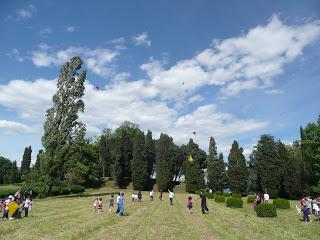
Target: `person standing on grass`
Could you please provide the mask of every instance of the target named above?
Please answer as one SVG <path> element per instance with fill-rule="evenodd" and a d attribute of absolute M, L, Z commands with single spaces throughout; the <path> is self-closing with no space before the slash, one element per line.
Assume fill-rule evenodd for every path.
<path fill-rule="evenodd" d="M 191 195 L 190 197 L 189 195 L 187 203 L 187 208 L 190 215 L 192 213 L 193 203 Z"/>
<path fill-rule="evenodd" d="M 122 192 L 120 197 L 119 200 L 119 204 L 118 202 L 119 208 L 119 214 L 120 216 L 124 216 L 125 207 L 124 198 L 124 193 Z"/>
<path fill-rule="evenodd" d="M 101 213 L 103 212 L 103 202 L 102 198 L 99 198 L 98 203 L 98 212 Z"/>
<path fill-rule="evenodd" d="M 23 208 L 25 213 L 25 217 L 28 217 L 28 213 L 30 204 L 31 202 L 28 196 L 23 203 Z"/>
<path fill-rule="evenodd" d="M 98 203 L 98 198 L 96 198 L 93 203 L 93 207 L 95 213 L 96 212 Z"/>
<path fill-rule="evenodd" d="M 109 212 L 111 215 L 113 211 L 114 201 L 114 194 L 111 194 L 111 197 L 109 203 Z"/>
<path fill-rule="evenodd" d="M 135 200 L 135 193 L 133 191 L 132 196 L 132 202 L 136 201 Z"/>
<path fill-rule="evenodd" d="M 163 192 L 161 188 L 159 192 L 159 198 L 161 202 L 162 200 L 162 198 Z"/>
<path fill-rule="evenodd" d="M 266 191 L 264 194 L 264 203 L 268 203 L 269 199 L 270 198 L 268 193 Z"/>
<path fill-rule="evenodd" d="M 153 190 L 151 190 L 150 193 L 150 201 L 153 201 Z"/>
<path fill-rule="evenodd" d="M 208 213 L 209 211 L 209 210 L 207 206 L 207 198 L 203 191 L 202 190 L 200 196 L 201 202 L 201 206 L 202 214 Z"/>
<path fill-rule="evenodd" d="M 120 210 L 119 207 L 120 193 L 120 191 L 117 196 L 116 202 L 117 204 L 117 209 L 116 214 L 118 214 Z"/>
<path fill-rule="evenodd" d="M 169 195 L 170 205 L 174 205 L 173 204 L 174 193 L 172 192 L 168 189 Z"/>

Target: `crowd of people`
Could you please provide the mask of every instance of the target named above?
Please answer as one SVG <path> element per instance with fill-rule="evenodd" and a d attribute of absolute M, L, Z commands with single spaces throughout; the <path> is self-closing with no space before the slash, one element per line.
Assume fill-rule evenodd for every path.
<path fill-rule="evenodd" d="M 268 193 L 266 192 L 264 193 L 257 193 L 255 194 L 255 198 L 253 202 L 253 207 L 255 212 L 256 210 L 256 206 L 262 203 L 268 203 L 270 199 L 270 197 Z"/>
<path fill-rule="evenodd" d="M 303 214 L 303 221 L 306 222 L 311 222 L 310 217 L 310 215 L 314 214 L 318 219 L 320 222 L 320 207 L 319 209 L 320 203 L 320 197 L 312 199 L 310 196 L 306 196 L 308 197 L 303 197 L 300 201 L 300 207 L 301 211 Z"/>
<path fill-rule="evenodd" d="M 2 212 L 2 219 L 5 220 L 9 220 L 20 219 L 22 216 L 23 211 L 24 213 L 24 217 L 27 218 L 29 213 L 30 210 L 31 212 L 32 206 L 32 192 L 28 192 L 26 191 L 22 193 L 20 188 L 14 195 L 10 195 L 4 199 L 0 199 L 0 215 Z"/>

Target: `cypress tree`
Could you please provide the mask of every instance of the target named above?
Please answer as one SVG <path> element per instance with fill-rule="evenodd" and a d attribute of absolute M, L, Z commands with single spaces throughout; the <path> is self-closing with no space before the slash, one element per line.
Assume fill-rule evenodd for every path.
<path fill-rule="evenodd" d="M 107 149 L 106 142 L 106 138 L 103 133 L 100 139 L 99 146 L 99 159 L 102 169 L 102 177 L 105 177 L 106 167 L 106 159 Z"/>
<path fill-rule="evenodd" d="M 199 149 L 198 145 L 194 143 L 192 139 L 190 139 L 189 142 L 188 147 L 190 154 L 188 155 L 192 157 L 192 160 L 187 157 L 186 162 L 186 191 L 192 193 L 203 188 L 204 186 L 204 176 L 200 166 L 202 159 L 198 157 L 202 155 L 198 153 L 200 149 Z"/>
<path fill-rule="evenodd" d="M 214 192 L 221 192 L 223 191 L 224 179 L 224 165 L 223 156 L 224 155 L 220 154 L 218 159 L 217 153 L 217 149 L 215 141 L 213 137 L 210 138 L 209 147 L 209 154 L 207 158 L 207 167 L 208 187 Z"/>
<path fill-rule="evenodd" d="M 20 178 L 19 171 L 17 166 L 17 162 L 15 161 L 12 162 L 11 177 L 11 183 L 18 183 L 20 182 Z"/>
<path fill-rule="evenodd" d="M 229 186 L 232 192 L 239 193 L 244 193 L 246 190 L 247 184 L 248 172 L 245 158 L 243 154 L 243 149 L 239 147 L 238 141 L 234 141 L 231 148 L 228 158 L 228 176 Z"/>
<path fill-rule="evenodd" d="M 148 161 L 145 157 L 143 153 L 144 153 L 145 137 L 143 132 L 138 130 L 134 139 L 134 146 L 132 164 L 132 177 L 133 187 L 134 188 L 132 189 L 142 191 L 147 184 L 149 180 L 150 176 L 148 173 Z"/>
<path fill-rule="evenodd" d="M 272 198 L 277 197 L 280 187 L 281 169 L 281 165 L 278 154 L 276 142 L 274 140 L 273 136 L 269 135 L 262 135 L 259 140 L 256 149 L 254 153 L 254 157 L 257 171 L 258 183 L 261 192 L 267 191 Z"/>
<path fill-rule="evenodd" d="M 26 147 L 24 151 L 23 158 L 21 164 L 20 172 L 22 177 L 30 172 L 31 157 L 32 151 L 31 146 L 27 147 Z"/>
<path fill-rule="evenodd" d="M 152 138 L 152 133 L 149 129 L 148 131 L 145 138 L 145 143 L 143 151 L 143 156 L 146 160 L 148 164 L 147 171 L 149 178 L 153 175 L 155 160 L 155 146 L 154 141 Z"/>
<path fill-rule="evenodd" d="M 156 181 L 158 188 L 159 189 L 163 189 L 161 190 L 166 191 L 167 189 L 172 187 L 173 173 L 172 169 L 173 167 L 172 160 L 174 153 L 174 146 L 173 139 L 167 135 L 162 133 L 161 134 L 159 139 L 156 143 Z"/>
<path fill-rule="evenodd" d="M 36 171 L 40 171 L 41 165 L 41 163 L 40 158 L 42 157 L 40 157 L 43 152 L 43 150 L 39 150 L 38 155 L 37 153 L 36 161 L 33 167 L 33 169 L 38 170 Z"/>

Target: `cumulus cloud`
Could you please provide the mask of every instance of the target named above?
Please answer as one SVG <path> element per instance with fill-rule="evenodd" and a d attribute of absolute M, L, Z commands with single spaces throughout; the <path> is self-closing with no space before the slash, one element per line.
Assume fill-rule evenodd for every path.
<path fill-rule="evenodd" d="M 45 36 L 49 35 L 53 32 L 52 28 L 48 27 L 47 28 L 41 29 L 39 32 L 40 35 Z"/>
<path fill-rule="evenodd" d="M 137 35 L 132 38 L 134 43 L 136 46 L 141 45 L 146 47 L 150 47 L 151 45 L 151 40 L 149 40 L 147 32 L 143 32 Z"/>
<path fill-rule="evenodd" d="M 85 47 L 75 47 L 71 46 L 64 50 L 57 51 L 53 51 L 50 47 L 44 44 L 40 44 L 37 50 L 32 52 L 31 58 L 34 65 L 38 67 L 47 67 L 53 65 L 59 66 L 63 64 L 71 58 L 77 55 L 82 57 L 89 70 L 102 77 L 107 77 L 113 74 L 113 67 L 112 63 L 120 53 L 118 51 L 112 50 L 105 48 L 93 48 L 93 49 Z"/>
<path fill-rule="evenodd" d="M 202 51 L 193 58 L 180 61 L 168 68 L 164 68 L 159 61 L 152 59 L 147 63 L 142 65 L 140 69 L 144 70 L 151 81 L 151 84 L 160 90 L 162 99 L 176 100 L 193 95 L 195 91 L 206 85 L 215 85 L 221 87 L 221 98 L 226 98 L 236 95 L 244 90 L 255 89 L 266 89 L 273 86 L 274 77 L 282 73 L 284 65 L 292 61 L 301 55 L 305 47 L 320 37 L 320 23 L 316 21 L 307 23 L 300 25 L 285 25 L 277 16 L 273 16 L 267 25 L 261 26 L 257 26 L 241 36 L 214 42 L 213 46 Z"/>
<path fill-rule="evenodd" d="M 30 127 L 21 123 L 20 123 L 14 121 L 0 120 L 0 130 L 1 134 L 8 135 L 17 135 L 33 133 L 33 129 Z"/>

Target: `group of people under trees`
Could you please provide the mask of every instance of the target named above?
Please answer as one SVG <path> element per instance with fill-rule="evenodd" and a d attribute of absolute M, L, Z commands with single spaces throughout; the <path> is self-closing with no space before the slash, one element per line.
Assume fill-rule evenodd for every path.
<path fill-rule="evenodd" d="M 119 192 L 117 196 L 116 201 L 117 209 L 115 213 L 121 216 L 125 216 L 125 199 L 124 194 L 123 192 Z M 203 191 L 201 191 L 200 196 L 198 200 L 196 201 L 201 200 L 201 209 L 203 214 L 210 212 L 207 206 L 207 198 Z M 93 203 L 94 212 L 102 213 L 103 211 L 104 206 L 104 202 L 101 197 L 100 199 L 96 198 Z M 132 202 L 141 202 L 143 196 L 141 191 L 137 191 L 139 192 L 133 192 L 131 199 Z M 191 196 L 189 196 L 187 200 L 187 209 L 190 214 L 192 213 L 193 206 L 194 202 Z M 109 202 L 109 213 L 113 215 L 114 201 L 114 194 L 111 194 Z M 175 192 L 168 190 L 168 196 L 170 203 L 170 205 L 173 205 L 174 193 Z M 153 190 L 149 192 L 150 200 L 150 201 L 154 201 L 154 194 Z M 163 193 L 162 189 L 160 189 L 159 194 L 159 200 L 162 201 L 163 199 Z"/>
<path fill-rule="evenodd" d="M 320 222 L 320 197 L 312 199 L 310 196 L 306 196 L 308 197 L 303 197 L 300 201 L 300 207 L 301 211 L 303 214 L 303 221 L 306 222 L 311 222 L 310 217 L 310 215 L 315 214 Z"/>
<path fill-rule="evenodd" d="M 257 193 L 255 194 L 255 198 L 253 202 L 254 211 L 256 211 L 256 206 L 262 203 L 268 203 L 270 198 L 269 194 L 266 192 L 264 193 Z"/>
<path fill-rule="evenodd" d="M 28 216 L 29 211 L 31 211 L 32 207 L 32 192 L 28 192 L 26 191 L 22 193 L 20 188 L 13 196 L 11 195 L 3 199 L 0 199 L 0 213 L 2 213 L 2 219 L 5 220 L 9 220 L 20 219 L 22 214 L 20 213 L 24 212 L 24 217 L 27 218 Z"/>

